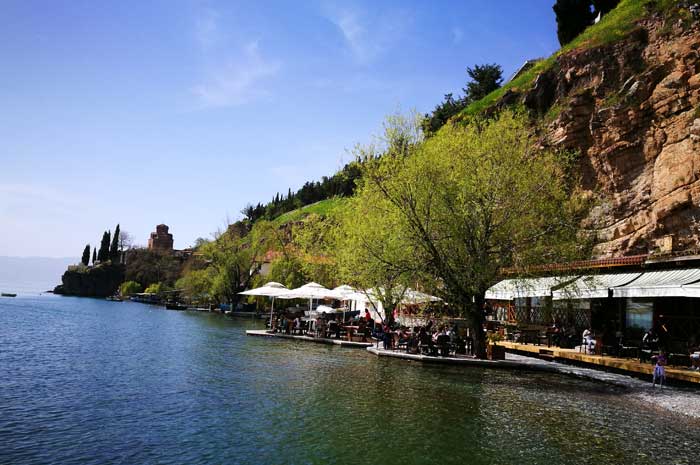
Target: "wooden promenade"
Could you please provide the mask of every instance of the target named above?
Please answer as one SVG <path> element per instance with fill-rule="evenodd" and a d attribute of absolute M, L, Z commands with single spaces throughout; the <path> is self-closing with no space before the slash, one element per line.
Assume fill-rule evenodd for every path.
<path fill-rule="evenodd" d="M 504 346 L 508 352 L 532 356 L 555 361 L 574 363 L 592 367 L 598 367 L 645 377 L 652 378 L 653 366 L 650 362 L 642 363 L 636 359 L 624 358 L 607 355 L 596 355 L 580 352 L 576 349 L 566 349 L 552 346 L 516 343 L 502 341 L 497 344 Z M 669 380 L 676 379 L 684 382 L 700 384 L 700 372 L 691 370 L 686 367 L 666 366 L 666 375 Z"/>

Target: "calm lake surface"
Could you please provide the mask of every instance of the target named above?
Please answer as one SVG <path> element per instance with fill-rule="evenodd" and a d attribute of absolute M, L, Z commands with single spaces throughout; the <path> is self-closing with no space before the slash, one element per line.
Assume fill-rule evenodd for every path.
<path fill-rule="evenodd" d="M 261 325 L 252 321 L 235 321 L 216 315 L 170 311 L 139 304 L 50 296 L 20 296 L 14 299 L 0 299 L 0 464 L 196 464 L 213 463 L 270 464 L 344 463 L 419 464 L 695 464 L 700 463 L 700 426 L 631 401 L 619 391 L 599 384 L 551 375 L 456 367 L 440 367 L 378 358 L 359 350 L 245 336 L 244 330 Z"/>

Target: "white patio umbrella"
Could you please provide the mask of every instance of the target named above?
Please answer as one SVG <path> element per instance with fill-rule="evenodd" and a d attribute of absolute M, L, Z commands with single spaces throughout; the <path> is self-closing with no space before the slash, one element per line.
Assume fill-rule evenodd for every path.
<path fill-rule="evenodd" d="M 335 299 L 342 301 L 349 300 L 353 300 L 352 296 L 356 294 L 355 289 L 348 285 L 341 285 L 331 290 L 332 293 Z M 345 321 L 345 311 L 343 311 L 343 321 Z"/>
<path fill-rule="evenodd" d="M 298 288 L 290 290 L 283 294 L 277 296 L 278 298 L 285 299 L 293 299 L 297 298 L 302 299 L 309 299 L 309 309 L 311 312 L 313 299 L 319 299 L 334 298 L 331 290 L 330 290 L 315 282 L 310 282 Z"/>
<path fill-rule="evenodd" d="M 261 287 L 241 292 L 238 294 L 244 295 L 261 296 L 272 297 L 271 311 L 270 322 L 270 326 L 272 329 L 272 320 L 274 308 L 274 302 L 275 298 L 290 291 L 282 284 L 275 282 L 269 282 Z"/>

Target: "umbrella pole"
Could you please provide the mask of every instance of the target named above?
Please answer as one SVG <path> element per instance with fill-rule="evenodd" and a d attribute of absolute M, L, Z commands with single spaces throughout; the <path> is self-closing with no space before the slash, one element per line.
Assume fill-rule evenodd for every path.
<path fill-rule="evenodd" d="M 275 298 L 273 295 L 272 298 L 271 310 L 270 319 L 270 330 L 273 331 L 274 331 L 273 324 L 273 318 L 274 304 Z"/>

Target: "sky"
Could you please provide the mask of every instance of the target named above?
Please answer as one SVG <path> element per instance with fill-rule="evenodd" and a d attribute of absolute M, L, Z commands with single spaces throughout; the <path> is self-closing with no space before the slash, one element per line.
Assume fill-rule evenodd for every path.
<path fill-rule="evenodd" d="M 0 213 L 0 256 L 79 257 L 86 243 L 98 245 L 103 231 L 120 224 L 142 246 L 157 223 L 169 224 L 177 248 L 184 248 L 241 217 L 240 211 L 247 203 L 267 202 L 277 193 L 333 173 L 352 159 L 351 149 L 379 134 L 385 116 L 398 112 L 428 112 L 449 92 L 459 94 L 467 81 L 466 67 L 486 63 L 500 63 L 507 78 L 527 59 L 551 55 L 558 47 L 552 0 L 398 1 L 123 1 L 118 2 L 5 0 L 0 3 Z"/>

